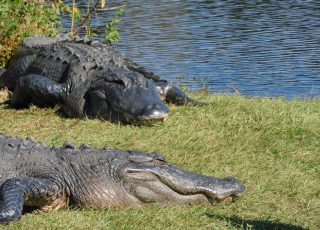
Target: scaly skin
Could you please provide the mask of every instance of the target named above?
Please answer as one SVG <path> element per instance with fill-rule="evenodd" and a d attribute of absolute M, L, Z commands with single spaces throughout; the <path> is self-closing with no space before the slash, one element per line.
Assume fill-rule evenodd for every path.
<path fill-rule="evenodd" d="M 36 36 L 24 39 L 24 44 L 19 48 L 11 60 L 7 70 L 0 77 L 0 89 L 5 87 L 13 92 L 12 105 L 17 108 L 27 107 L 31 103 L 43 107 L 61 105 L 65 115 L 73 117 L 99 117 L 106 120 L 119 121 L 124 123 L 145 124 L 162 121 L 168 116 L 169 110 L 162 100 L 180 105 L 204 105 L 204 103 L 197 102 L 188 97 L 179 89 L 158 76 L 133 62 L 115 50 L 101 43 L 83 40 L 73 40 L 64 35 L 55 37 Z"/>
<path fill-rule="evenodd" d="M 61 147 L 52 147 L 26 139 L 16 138 L 0 135 L 0 223 L 7 223 L 18 220 L 21 216 L 23 206 L 37 207 L 43 211 L 58 209 L 68 204 L 75 206 L 103 208 L 138 206 L 148 203 L 180 204 L 206 203 L 241 196 L 246 188 L 236 179 L 232 177 L 227 177 L 223 179 L 193 173 L 183 170 L 171 165 L 159 154 L 154 153 L 150 154 L 134 151 L 125 151 L 107 148 L 99 149 L 94 149 L 85 144 L 77 148 L 67 143 Z"/>

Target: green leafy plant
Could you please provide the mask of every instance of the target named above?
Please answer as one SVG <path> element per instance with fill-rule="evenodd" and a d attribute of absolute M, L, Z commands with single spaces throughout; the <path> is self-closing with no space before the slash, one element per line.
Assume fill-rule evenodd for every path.
<path fill-rule="evenodd" d="M 124 11 L 123 7 L 119 7 L 117 10 L 115 17 L 112 18 L 111 21 L 106 24 L 105 29 L 106 27 L 105 32 L 106 34 L 104 38 L 105 38 L 105 40 L 110 46 L 114 43 L 118 41 L 120 37 L 120 29 L 118 25 L 118 24 L 121 20 L 122 15 L 123 17 Z"/>
<path fill-rule="evenodd" d="M 51 7 L 55 10 L 56 14 L 63 15 L 68 18 L 70 18 L 71 23 L 69 33 L 71 37 L 76 37 L 82 30 L 89 37 L 100 35 L 101 31 L 97 27 L 92 25 L 92 17 L 96 17 L 96 21 L 101 13 L 107 12 L 112 16 L 114 11 L 116 12 L 112 18 L 107 22 L 105 26 L 104 37 L 107 44 L 111 46 L 111 45 L 119 40 L 120 36 L 120 29 L 118 25 L 124 13 L 124 5 L 113 7 L 107 7 L 106 0 L 96 0 L 98 1 L 87 0 L 86 8 L 80 8 L 78 5 L 76 0 L 71 0 L 71 6 L 67 5 L 63 0 L 51 0 Z"/>
<path fill-rule="evenodd" d="M 107 7 L 106 0 L 99 0 L 95 1 L 91 0 L 87 0 L 87 6 L 84 8 L 79 8 L 76 0 L 71 0 L 71 5 L 69 5 L 63 0 L 0 0 L 0 68 L 4 67 L 24 38 L 33 34 L 37 34 L 54 35 L 58 33 L 58 29 L 63 30 L 61 22 L 61 17 L 69 17 L 71 20 L 70 31 L 66 31 L 73 37 L 76 37 L 80 31 L 84 31 L 87 36 L 90 37 L 99 35 L 103 36 L 107 44 L 111 45 L 119 40 L 120 36 L 120 30 L 118 25 L 124 12 L 123 8 L 125 5 L 114 7 Z M 98 17 L 98 12 L 100 16 L 102 12 L 108 12 L 108 16 L 110 13 L 111 19 L 106 24 L 105 31 L 99 31 L 97 26 L 92 26 L 92 17 Z M 104 36 L 100 33 L 105 33 Z"/>
<path fill-rule="evenodd" d="M 24 38 L 33 34 L 40 34 L 53 35 L 57 33 L 56 27 L 60 25 L 60 21 L 58 16 L 53 12 L 52 8 L 48 7 L 43 1 L 35 0 L 10 0 L 12 1 L 4 0 L 0 0 L 0 67 L 4 67 Z"/>

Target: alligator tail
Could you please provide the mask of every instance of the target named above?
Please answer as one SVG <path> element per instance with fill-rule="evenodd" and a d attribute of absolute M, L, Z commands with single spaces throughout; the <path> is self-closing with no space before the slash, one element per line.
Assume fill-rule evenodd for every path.
<path fill-rule="evenodd" d="M 125 57 L 125 62 L 129 70 L 135 71 L 143 75 L 147 78 L 152 80 L 156 82 L 160 80 L 160 77 L 154 73 L 146 70 L 145 68 L 140 66 L 136 63 L 126 58 Z"/>

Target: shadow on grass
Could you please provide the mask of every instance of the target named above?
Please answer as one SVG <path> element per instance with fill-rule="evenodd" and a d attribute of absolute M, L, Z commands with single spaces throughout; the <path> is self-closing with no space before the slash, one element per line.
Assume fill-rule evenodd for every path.
<path fill-rule="evenodd" d="M 216 214 L 214 214 L 206 212 L 205 215 L 210 218 L 213 218 L 226 221 L 227 222 L 232 226 L 242 229 L 267 230 L 307 230 L 307 228 L 304 228 L 300 226 L 290 224 L 286 224 L 273 221 L 265 220 L 248 220 L 240 218 L 236 216 L 233 216 L 229 217 Z"/>

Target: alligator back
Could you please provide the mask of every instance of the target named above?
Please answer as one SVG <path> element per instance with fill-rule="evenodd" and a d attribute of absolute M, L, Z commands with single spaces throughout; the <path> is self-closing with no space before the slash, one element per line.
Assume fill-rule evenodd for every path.
<path fill-rule="evenodd" d="M 30 139 L 24 139 L 5 136 L 0 134 L 0 185 L 6 180 L 10 178 L 22 176 L 27 176 L 30 174 L 41 171 L 40 168 L 47 167 L 50 161 L 52 162 L 55 158 L 55 155 L 51 153 L 50 149 L 47 145 L 40 143 L 34 141 Z"/>
<path fill-rule="evenodd" d="M 78 149 L 66 142 L 62 147 L 50 147 L 45 144 L 38 142 L 36 142 L 30 138 L 24 139 L 16 137 L 11 137 L 0 134 L 0 186 L 5 180 L 16 177 L 23 177 L 58 178 L 72 182 L 72 179 L 69 178 L 76 165 L 87 165 L 91 166 L 99 164 L 102 161 L 108 161 L 114 159 L 121 159 L 124 163 L 129 160 L 130 151 L 124 151 L 106 148 L 100 149 L 93 149 L 86 145 L 81 145 Z M 97 178 L 100 172 L 96 172 Z M 137 152 L 135 155 L 139 155 Z"/>
<path fill-rule="evenodd" d="M 90 70 L 105 66 L 111 63 L 116 66 L 127 70 L 125 63 L 125 57 L 121 54 L 113 49 L 99 42 L 94 42 L 87 40 L 72 40 L 66 36 L 49 37 L 41 36 L 34 36 L 25 39 L 23 44 L 17 51 L 10 63 L 8 70 L 5 74 L 15 77 L 19 77 L 31 74 L 38 74 L 60 83 L 64 83 L 68 78 L 73 77 L 75 82 L 84 81 L 90 81 L 90 74 L 87 74 Z"/>

